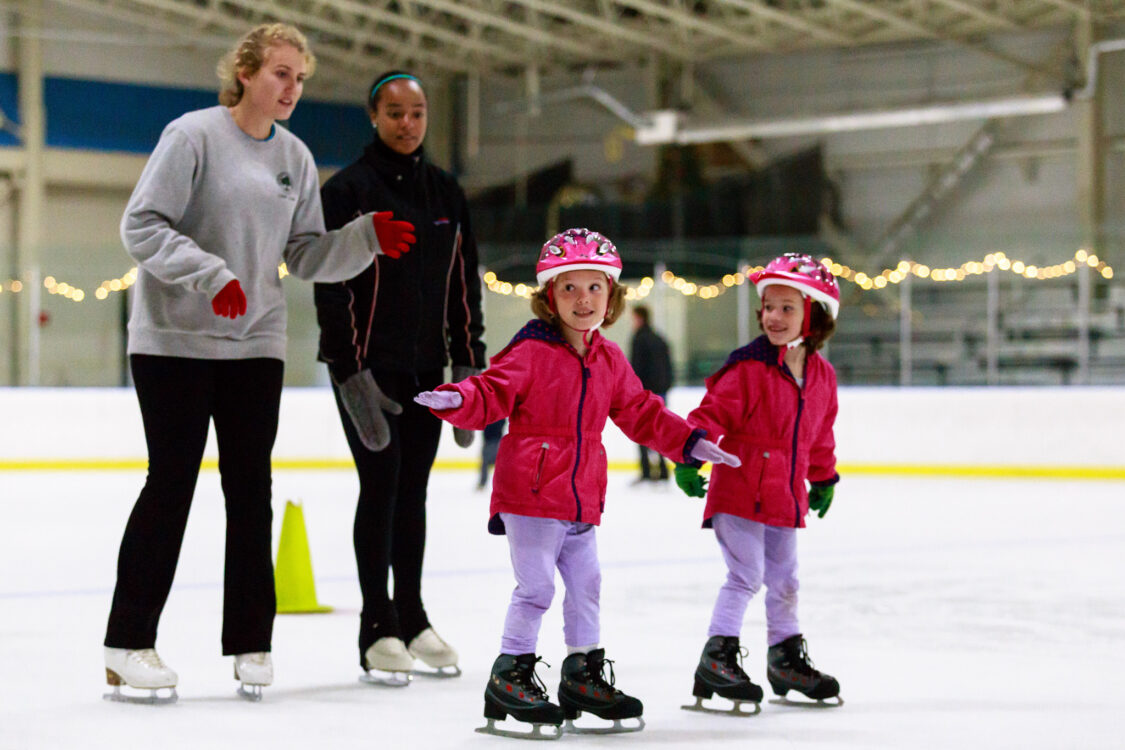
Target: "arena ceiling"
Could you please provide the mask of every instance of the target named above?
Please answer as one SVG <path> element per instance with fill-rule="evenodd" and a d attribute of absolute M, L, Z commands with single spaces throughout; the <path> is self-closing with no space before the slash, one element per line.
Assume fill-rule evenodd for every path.
<path fill-rule="evenodd" d="M 685 63 L 823 48 L 850 48 L 891 43 L 928 41 L 955 43 L 1004 60 L 1007 53 L 988 46 L 987 38 L 997 32 L 1018 32 L 1090 22 L 1095 25 L 1125 17 L 1125 0 L 31 0 L 0 0 L 0 7 L 40 15 L 41 33 L 82 33 L 82 29 L 52 30 L 50 8 L 64 6 L 74 12 L 128 33 L 222 48 L 251 24 L 280 19 L 299 25 L 312 39 L 324 73 L 339 83 L 362 84 L 378 69 L 403 66 L 433 74 L 521 75 L 532 69 L 536 75 L 610 67 L 656 59 Z M 1036 63 L 1012 58 L 1012 64 L 1034 67 Z"/>

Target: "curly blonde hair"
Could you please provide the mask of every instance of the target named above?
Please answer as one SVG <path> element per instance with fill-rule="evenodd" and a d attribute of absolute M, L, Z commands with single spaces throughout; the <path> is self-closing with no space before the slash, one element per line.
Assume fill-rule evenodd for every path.
<path fill-rule="evenodd" d="M 232 107 L 240 102 L 245 89 L 238 77 L 241 72 L 251 77 L 260 70 L 270 49 L 275 45 L 288 44 L 304 55 L 307 69 L 305 77 L 311 77 L 316 68 L 316 60 L 303 33 L 292 25 L 281 23 L 261 24 L 245 34 L 233 48 L 219 61 L 216 71 L 221 83 L 219 101 L 223 106 Z"/>
<path fill-rule="evenodd" d="M 559 317 L 552 309 L 548 296 L 548 289 L 554 282 L 553 278 L 548 284 L 535 290 L 532 294 L 530 300 L 532 312 L 536 317 L 554 327 L 561 330 L 561 323 Z M 602 329 L 612 325 L 621 315 L 625 311 L 627 286 L 618 282 L 613 282 L 607 306 L 606 316 L 601 325 Z"/>

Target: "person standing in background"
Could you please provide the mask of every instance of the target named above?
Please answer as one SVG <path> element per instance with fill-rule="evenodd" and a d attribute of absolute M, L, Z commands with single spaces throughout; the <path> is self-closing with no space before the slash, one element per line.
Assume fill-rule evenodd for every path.
<path fill-rule="evenodd" d="M 379 259 L 361 274 L 341 283 L 315 285 L 315 297 L 320 333 L 319 359 L 327 364 L 341 419 L 358 472 L 360 489 L 354 526 L 354 543 L 363 601 L 358 642 L 360 664 L 370 681 L 406 686 L 416 657 L 441 674 L 459 675 L 457 652 L 433 630 L 422 602 L 421 582 L 426 531 L 425 505 L 428 480 L 440 439 L 441 421 L 413 401 L 415 395 L 444 383 L 443 368 L 451 361 L 454 382 L 479 372 L 485 365 L 478 257 L 464 193 L 454 177 L 429 162 L 423 147 L 429 115 L 426 94 L 417 76 L 392 70 L 374 79 L 365 104 L 376 134 L 359 159 L 330 178 L 322 188 L 325 223 L 330 228 L 344 225 L 360 212 L 389 210 L 414 224 L 419 242 L 410 256 L 394 260 Z M 456 429 L 455 438 L 460 447 L 470 446 L 474 433 Z M 388 594 L 388 577 L 393 570 L 394 596 Z"/>
<path fill-rule="evenodd" d="M 634 334 L 631 345 L 630 362 L 645 389 L 650 391 L 666 402 L 666 398 L 673 381 L 673 374 L 669 348 L 665 340 L 651 327 L 651 314 L 646 306 L 635 306 L 633 310 L 633 322 Z M 649 448 L 639 443 L 641 475 L 636 482 L 655 480 L 666 481 L 669 477 L 668 467 L 661 455 L 655 454 L 657 469 L 655 477 L 649 458 Z"/>
<path fill-rule="evenodd" d="M 315 162 L 305 143 L 275 123 L 290 117 L 316 64 L 305 38 L 295 27 L 274 23 L 255 27 L 219 62 L 220 106 L 189 112 L 166 126 L 129 200 L 121 224 L 122 242 L 139 267 L 128 326 L 128 352 L 145 431 L 149 464 L 145 484 L 129 518 L 120 547 L 116 583 L 104 644 L 105 671 L 115 700 L 174 701 L 177 676 L 156 653 L 157 624 L 171 588 L 209 428 L 214 420 L 227 520 L 221 653 L 234 656 L 234 674 L 244 695 L 256 699 L 273 680 L 271 642 L 276 603 L 272 564 L 271 454 L 277 430 L 286 346 L 286 311 L 278 264 L 299 278 L 333 281 L 348 278 L 371 265 L 373 255 L 396 257 L 410 248 L 413 227 L 384 215 L 358 214 L 332 232 L 325 233 Z M 121 685 L 152 692 L 146 699 L 120 692 Z"/>
<path fill-rule="evenodd" d="M 483 431 L 481 462 L 477 490 L 484 490 L 488 485 L 491 468 L 495 465 L 501 439 L 504 434 L 507 424 L 507 418 L 502 418 L 487 425 Z"/>

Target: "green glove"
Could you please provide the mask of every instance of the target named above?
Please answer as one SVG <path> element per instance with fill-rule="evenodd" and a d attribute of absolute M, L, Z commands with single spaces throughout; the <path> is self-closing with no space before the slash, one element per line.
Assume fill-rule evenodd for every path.
<path fill-rule="evenodd" d="M 697 497 L 702 498 L 706 496 L 706 487 L 707 483 L 706 479 L 699 474 L 699 468 L 688 465 L 676 463 L 674 469 L 674 475 L 677 486 L 689 497 Z"/>
<path fill-rule="evenodd" d="M 834 494 L 834 485 L 812 485 L 809 490 L 808 499 L 809 509 L 817 512 L 818 518 L 823 518 L 827 512 L 832 502 Z"/>

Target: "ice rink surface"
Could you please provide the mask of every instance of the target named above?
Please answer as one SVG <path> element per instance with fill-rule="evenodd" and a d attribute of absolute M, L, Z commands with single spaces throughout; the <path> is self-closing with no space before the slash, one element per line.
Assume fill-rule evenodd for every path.
<path fill-rule="evenodd" d="M 698 529 L 703 505 L 670 487 L 630 486 L 631 475 L 611 473 L 606 515 L 598 532 L 603 571 L 602 636 L 620 688 L 644 700 L 647 727 L 642 733 L 616 736 L 563 736 L 559 746 L 789 748 L 1121 748 L 1125 738 L 1125 483 L 1112 481 L 980 480 L 844 477 L 829 515 L 801 532 L 801 621 L 817 666 L 840 679 L 845 706 L 824 711 L 765 704 L 757 717 L 737 718 L 685 712 L 713 601 L 725 573 L 712 533 Z M 138 472 L 3 473 L 0 477 L 0 748 L 239 748 L 513 748 L 521 741 L 475 734 L 482 719 L 482 693 L 513 584 L 504 539 L 486 534 L 487 500 L 470 472 L 435 472 L 431 483 L 424 601 L 436 629 L 460 651 L 463 676 L 451 680 L 417 679 L 405 690 L 360 684 L 355 643 L 360 601 L 350 538 L 357 481 L 348 471 L 275 473 L 275 549 L 286 499 L 302 500 L 320 602 L 336 608 L 330 614 L 278 616 L 273 643 L 276 681 L 257 705 L 236 698 L 231 662 L 219 651 L 224 516 L 217 473 L 205 472 L 200 481 L 173 590 L 161 623 L 157 649 L 180 676 L 178 704 L 159 707 L 107 703 L 101 647 L 121 532 L 144 477 Z M 539 671 L 553 697 L 563 655 L 560 585 L 540 635 L 540 652 L 552 666 Z M 765 685 L 764 617 L 760 600 L 752 602 L 742 632 L 748 674 Z"/>

